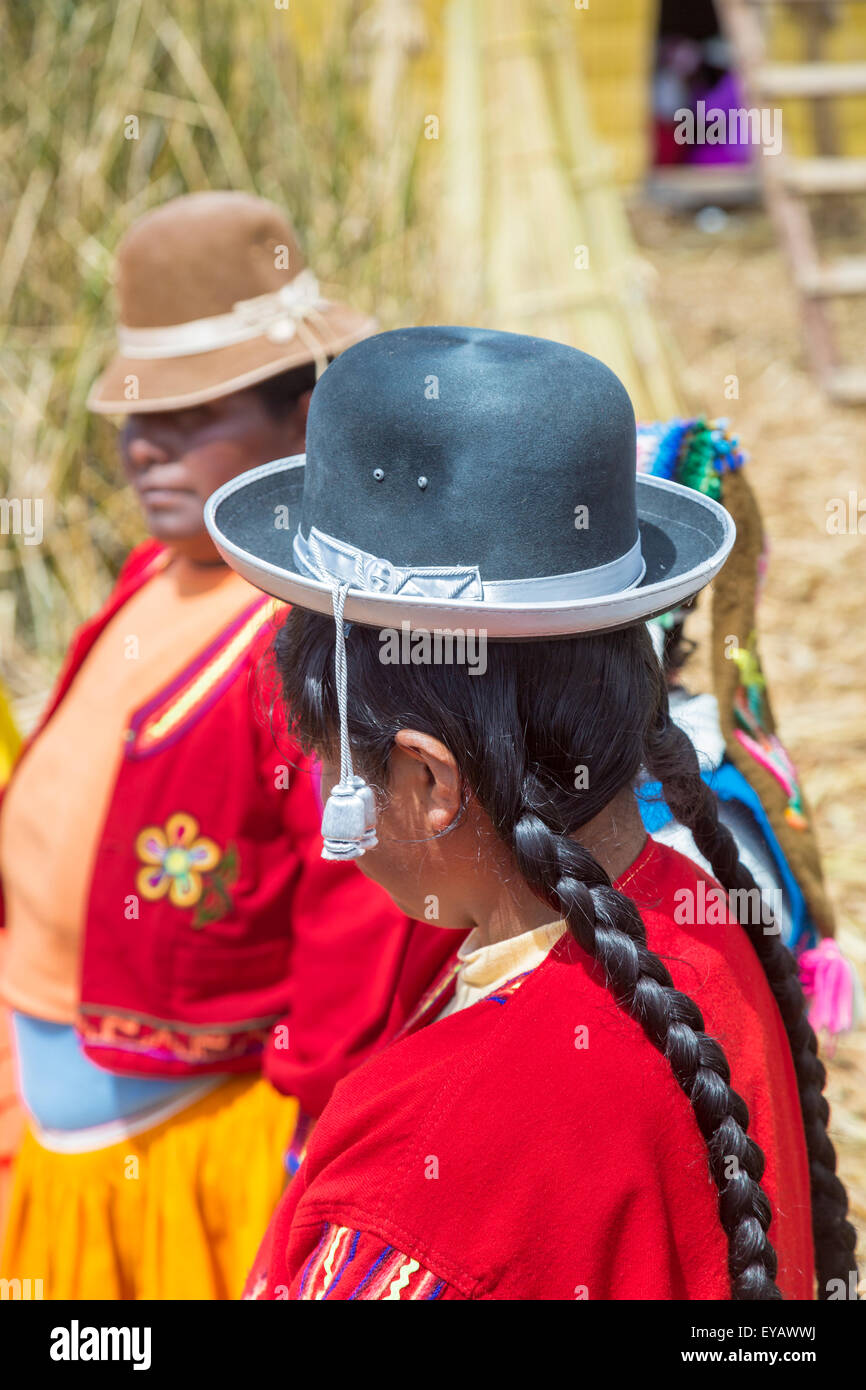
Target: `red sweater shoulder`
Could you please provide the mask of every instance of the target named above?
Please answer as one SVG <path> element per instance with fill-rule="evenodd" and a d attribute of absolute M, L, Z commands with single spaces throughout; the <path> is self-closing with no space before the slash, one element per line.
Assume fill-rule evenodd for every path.
<path fill-rule="evenodd" d="M 270 1244 L 268 1286 L 291 1286 L 316 1252 L 324 1224 L 371 1234 L 465 1298 L 528 1299 L 728 1299 L 727 1248 L 703 1137 L 667 1062 L 612 998 L 593 963 L 567 936 L 511 994 L 489 998 L 395 1043 L 339 1085 L 315 1132 L 304 1167 L 277 1216 Z M 665 956 L 678 985 L 698 1000 L 711 1030 L 724 1033 L 735 1086 L 754 1108 L 752 1132 L 768 1157 L 767 1191 L 786 1217 L 773 1236 L 782 1256 L 781 1282 L 788 1296 L 811 1297 L 811 1250 L 805 1153 L 787 1042 L 757 960 L 740 926 L 727 924 L 712 937 L 673 922 L 675 890 L 697 891 L 698 870 L 672 851 L 650 844 L 627 891 L 640 903 L 653 949 Z"/>

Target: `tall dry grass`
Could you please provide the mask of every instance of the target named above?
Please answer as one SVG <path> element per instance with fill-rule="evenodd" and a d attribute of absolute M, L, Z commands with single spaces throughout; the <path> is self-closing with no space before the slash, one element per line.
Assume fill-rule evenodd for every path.
<path fill-rule="evenodd" d="M 668 349 L 648 304 L 648 266 L 636 251 L 608 160 L 592 126 L 577 55 L 585 29 L 580 16 L 547 0 L 197 0 L 44 0 L 36 7 L 9 0 L 0 22 L 3 63 L 0 128 L 0 314 L 9 324 L 0 346 L 0 497 L 44 499 L 46 530 L 41 546 L 11 535 L 0 557 L 0 667 L 17 695 L 43 691 L 76 622 L 97 607 L 121 558 L 139 534 L 139 520 L 119 480 L 112 428 L 86 415 L 85 396 L 111 346 L 113 311 L 109 280 L 113 251 L 126 227 L 145 210 L 185 191 L 216 187 L 253 190 L 284 205 L 294 216 L 325 290 L 344 289 L 387 328 L 408 321 L 473 321 L 561 339 L 598 353 L 620 373 L 642 413 L 674 413 L 678 400 Z M 426 119 L 441 112 L 442 138 L 428 138 Z M 589 252 L 589 264 L 577 266 L 576 250 Z"/>
<path fill-rule="evenodd" d="M 224 187 L 252 191 L 281 203 L 298 223 L 308 256 L 328 290 L 350 286 L 352 300 L 392 327 L 410 306 L 422 315 L 432 295 L 427 220 L 418 215 L 416 160 L 424 116 L 405 75 L 426 44 L 423 15 L 404 0 L 329 0 L 326 5 L 277 7 L 282 0 L 44 0 L 38 5 L 9 0 L 0 18 L 0 247 L 0 428 L 0 497 L 44 499 L 44 541 L 39 545 L 5 534 L 0 555 L 0 662 L 14 695 L 40 694 L 55 669 L 74 625 L 98 606 L 122 557 L 141 534 L 139 518 L 119 477 L 113 426 L 86 413 L 85 396 L 113 344 L 113 306 L 110 281 L 113 252 L 124 230 L 145 210 L 185 191 Z"/>

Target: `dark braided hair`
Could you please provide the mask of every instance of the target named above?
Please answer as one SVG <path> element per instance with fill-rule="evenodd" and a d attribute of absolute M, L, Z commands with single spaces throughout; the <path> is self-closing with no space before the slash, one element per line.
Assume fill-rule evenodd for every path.
<path fill-rule="evenodd" d="M 440 739 L 457 760 L 464 786 L 487 814 L 530 888 L 564 920 L 579 945 L 600 964 L 617 1003 L 637 1021 L 670 1065 L 691 1106 L 708 1147 L 710 1170 L 718 1189 L 720 1218 L 727 1237 L 731 1293 L 735 1300 L 778 1300 L 776 1255 L 767 1235 L 772 1211 L 761 1185 L 765 1157 L 748 1135 L 748 1107 L 732 1087 L 725 1051 L 706 1032 L 699 1007 L 676 987 L 664 962 L 649 949 L 640 912 L 574 835 L 645 769 L 659 780 L 672 812 L 690 830 L 724 889 L 756 886 L 739 861 L 734 840 L 718 819 L 715 796 L 702 781 L 692 745 L 670 720 L 665 679 L 643 624 L 614 633 L 567 639 L 487 643 L 485 674 L 471 674 L 465 665 L 382 665 L 378 631 L 354 626 L 348 640 L 349 735 L 359 768 L 386 794 L 389 755 L 398 730 L 411 727 Z M 775 996 L 791 1043 L 803 1115 L 810 1166 L 815 1253 L 820 1297 L 827 1297 L 827 1281 L 853 1271 L 854 1230 L 845 1219 L 848 1199 L 835 1173 L 835 1153 L 826 1131 L 828 1107 L 821 1093 L 825 1076 L 808 1022 L 793 958 L 776 936 L 745 924 Z M 333 620 L 295 608 L 274 643 L 277 672 L 295 736 L 308 748 L 333 749 L 337 727 Z"/>
<path fill-rule="evenodd" d="M 810 1172 L 813 1235 L 819 1292 L 825 1297 L 830 1279 L 842 1279 L 847 1288 L 849 1274 L 857 1269 L 854 1258 L 856 1232 L 847 1219 L 847 1194 L 836 1172 L 836 1154 L 827 1132 L 829 1108 L 823 1093 L 827 1071 L 817 1054 L 817 1039 L 808 1021 L 796 960 L 782 942 L 774 924 L 760 923 L 748 912 L 741 921 L 755 949 L 781 1013 L 792 1051 L 803 1117 Z M 697 756 L 688 736 L 661 711 L 647 743 L 647 769 L 662 783 L 665 798 L 675 818 L 690 829 L 697 848 L 711 866 L 715 876 L 725 889 L 753 891 L 757 885 L 740 860 L 733 834 L 719 819 L 717 798 L 699 776 Z"/>

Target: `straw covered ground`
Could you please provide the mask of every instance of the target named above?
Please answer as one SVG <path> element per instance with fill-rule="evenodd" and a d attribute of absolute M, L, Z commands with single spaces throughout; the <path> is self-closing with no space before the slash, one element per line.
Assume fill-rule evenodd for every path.
<path fill-rule="evenodd" d="M 866 803 L 866 417 L 866 411 L 830 405 L 806 369 L 796 305 L 785 263 L 762 213 L 734 215 L 719 234 L 704 234 L 691 220 L 643 208 L 633 222 L 645 252 L 657 272 L 657 306 L 682 363 L 682 381 L 695 408 L 728 418 L 750 454 L 749 472 L 760 500 L 771 544 L 769 573 L 759 614 L 761 649 L 779 726 L 816 813 L 825 867 L 838 917 L 840 942 L 866 982 L 866 904 L 863 844 Z M 866 1246 L 866 1030 L 839 1044 L 829 1066 L 832 1131 L 861 1239 L 861 1264 Z M 863 504 L 862 534 L 833 534 L 827 527 L 834 498 L 847 500 L 852 491 Z M 863 361 L 866 332 L 852 320 L 841 325 L 842 341 L 851 361 Z M 725 398 L 726 380 L 736 376 L 739 399 Z"/>

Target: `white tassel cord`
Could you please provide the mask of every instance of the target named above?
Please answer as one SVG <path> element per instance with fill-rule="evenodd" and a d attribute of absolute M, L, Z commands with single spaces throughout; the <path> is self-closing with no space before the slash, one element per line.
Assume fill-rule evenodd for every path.
<path fill-rule="evenodd" d="M 322 817 L 323 858 L 333 860 L 357 859 L 377 844 L 375 799 L 372 791 L 362 778 L 354 773 L 348 729 L 348 690 L 345 629 L 343 616 L 346 596 L 350 585 L 349 581 L 333 581 L 332 597 L 335 625 L 335 674 L 340 730 L 340 781 L 331 790 Z"/>

